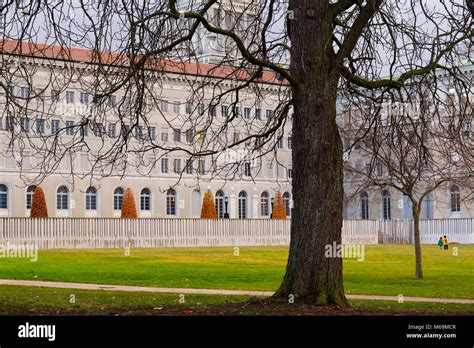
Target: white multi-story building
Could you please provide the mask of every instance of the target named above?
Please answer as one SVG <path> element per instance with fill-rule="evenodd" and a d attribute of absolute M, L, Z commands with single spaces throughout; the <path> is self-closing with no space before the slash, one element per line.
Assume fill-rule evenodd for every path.
<path fill-rule="evenodd" d="M 69 81 L 65 87 L 49 82 L 53 73 L 59 82 L 67 69 L 58 48 L 24 43 L 21 55 L 3 53 L 3 64 L 20 64 L 31 73 L 32 83 L 26 83 L 20 78 L 1 82 L 8 85 L 8 92 L 0 89 L 1 125 L 0 187 L 0 216 L 29 216 L 34 182 L 41 169 L 45 170 L 45 160 L 41 152 L 10 145 L 12 136 L 31 140 L 59 133 L 62 144 L 81 136 L 88 148 L 55 160 L 49 168 L 54 168 L 40 184 L 45 194 L 50 217 L 119 217 L 124 190 L 132 188 L 140 217 L 200 217 L 203 192 L 210 188 L 215 197 L 219 217 L 242 218 L 270 218 L 272 197 L 279 191 L 283 194 L 289 215 L 291 211 L 291 129 L 288 125 L 280 134 L 274 151 L 255 162 L 250 160 L 243 163 L 240 174 L 233 179 L 228 175 L 216 175 L 214 159 L 207 157 L 196 157 L 191 164 L 186 151 L 169 151 L 165 154 L 153 151 L 143 153 L 138 161 L 131 150 L 127 168 L 105 177 L 85 175 L 91 171 L 93 153 L 106 152 L 117 138 L 130 130 L 131 124 L 111 114 L 98 125 L 79 126 L 84 111 L 91 102 L 91 94 L 79 83 Z M 148 137 L 151 142 L 167 148 L 179 147 L 185 149 L 204 145 L 205 132 L 190 128 L 181 128 L 198 106 L 189 103 L 190 90 L 189 79 L 199 79 L 199 72 L 210 71 L 210 65 L 188 63 L 184 69 L 170 69 L 161 74 L 158 105 L 152 106 L 147 115 L 147 125 L 136 124 L 129 149 L 139 148 L 141 139 Z M 266 91 L 265 99 L 257 101 L 251 89 L 244 90 L 241 100 L 235 108 L 235 120 L 224 135 L 235 140 L 248 135 L 252 130 L 248 125 L 267 122 L 278 102 L 283 83 L 270 72 L 265 72 L 258 85 Z M 74 48 L 69 50 L 67 63 L 78 76 L 86 74 L 91 70 L 90 52 Z M 7 94 L 22 103 L 21 98 L 38 95 L 30 101 L 25 115 L 13 117 L 4 109 Z M 209 110 L 217 122 L 225 122 L 231 104 L 224 99 Z M 125 100 L 120 90 L 108 97 L 111 104 Z M 244 146 L 230 151 L 229 157 L 245 156 Z M 232 81 L 219 79 L 221 88 L 231 87 Z M 109 148 L 103 145 L 104 132 L 109 140 Z"/>
<path fill-rule="evenodd" d="M 108 149 L 102 142 L 104 132 L 113 146 L 114 140 L 130 130 L 131 123 L 125 119 L 120 120 L 113 113 L 103 119 L 99 127 L 77 127 L 91 101 L 90 91 L 68 75 L 68 83 L 62 86 L 58 83 L 66 74 L 87 75 L 93 67 L 89 50 L 70 48 L 65 55 L 58 47 L 22 44 L 22 53 L 16 52 L 3 43 L 2 67 L 7 69 L 18 63 L 30 72 L 31 79 L 28 83 L 20 77 L 7 81 L 2 74 L 0 81 L 5 88 L 0 88 L 0 132 L 1 136 L 0 161 L 0 216 L 29 216 L 35 179 L 44 168 L 52 169 L 40 184 L 45 193 L 50 217 L 119 217 L 125 188 L 132 188 L 140 217 L 200 217 L 203 192 L 210 188 L 214 194 L 219 217 L 242 218 L 269 218 L 271 214 L 271 199 L 276 192 L 282 192 L 289 216 L 292 208 L 291 179 L 292 168 L 291 155 L 292 140 L 291 122 L 287 122 L 275 140 L 275 150 L 256 161 L 243 161 L 240 175 L 216 175 L 213 157 L 196 157 L 191 164 L 187 151 L 168 151 L 164 154 L 150 151 L 139 158 L 131 158 L 127 167 L 102 177 L 100 173 L 90 177 L 93 156 Z M 183 46 L 183 56 L 192 51 L 195 63 L 168 64 L 160 76 L 159 90 L 147 115 L 147 125 L 139 124 L 134 127 L 132 145 L 148 135 L 152 142 L 164 148 L 193 148 L 205 146 L 205 133 L 194 124 L 194 128 L 184 125 L 192 113 L 201 106 L 190 103 L 190 80 L 198 80 L 208 74 L 230 49 L 222 37 L 199 28 L 189 51 Z M 279 77 L 265 71 L 259 81 L 260 88 L 266 92 L 264 98 L 258 97 L 253 88 L 244 89 L 237 105 L 231 100 L 221 99 L 218 105 L 205 106 L 217 123 L 225 123 L 232 105 L 235 119 L 223 136 L 234 140 L 247 136 L 273 117 L 274 111 L 287 88 Z M 344 217 L 352 219 L 397 219 L 412 218 L 406 197 L 388 189 L 381 191 L 362 192 L 345 205 Z M 26 146 L 11 146 L 12 133 L 34 139 L 35 135 L 60 134 L 64 142 L 71 141 L 79 134 L 90 148 L 46 164 L 41 152 L 31 150 Z M 471 205 L 460 199 L 467 194 L 454 185 L 449 185 L 433 192 L 424 203 L 422 218 L 472 217 L 474 213 Z M 251 7 L 253 2 L 242 0 L 222 3 L 209 11 L 209 20 L 228 28 L 235 28 L 244 33 L 248 44 L 254 39 L 256 27 L 252 25 L 257 9 Z M 33 94 L 38 95 L 29 103 L 27 115 L 13 118 L 5 108 L 7 95 L 18 98 L 19 103 Z M 235 82 L 223 72 L 214 79 L 222 89 L 232 88 Z M 125 92 L 118 90 L 108 97 L 112 108 L 126 100 Z M 177 1 L 179 11 L 199 8 L 200 1 Z M 239 147 L 228 155 L 234 158 L 246 158 L 245 147 Z M 345 181 L 345 190 L 349 196 L 353 187 L 352 178 Z M 469 62 L 463 69 L 472 74 L 474 67 Z M 365 158 L 355 158 L 363 167 Z M 399 200 L 403 202 L 403 209 L 397 209 Z M 55 83 L 51 83 L 51 76 L 55 76 Z M 77 173 L 73 181 L 71 172 Z"/>
<path fill-rule="evenodd" d="M 391 175 L 389 169 L 380 163 L 372 163 L 373 159 L 368 157 L 361 144 L 351 147 L 350 154 L 347 158 L 349 166 L 357 170 L 345 172 L 345 204 L 343 215 L 345 219 L 413 219 L 412 205 L 409 197 L 392 187 L 387 186 L 382 188 L 378 186 L 362 186 L 369 181 L 367 176 L 358 174 L 367 171 L 373 171 L 373 176 L 381 178 L 379 182 L 383 182 L 383 178 Z M 465 182 L 465 188 L 459 183 L 447 180 L 436 189 L 429 193 L 421 203 L 421 219 L 470 218 L 474 218 L 474 207 L 472 187 L 472 182 Z M 444 102 L 439 105 L 450 105 L 454 111 L 457 105 L 461 107 L 463 120 L 459 121 L 461 125 L 459 141 L 464 141 L 472 147 L 474 134 L 473 129 L 474 125 L 472 100 L 474 95 L 473 83 L 474 79 L 474 63 L 469 59 L 461 62 L 458 66 L 469 92 L 456 93 L 452 80 L 447 71 L 437 69 L 437 95 Z M 340 114 L 340 125 L 347 133 L 343 134 L 344 141 L 347 152 L 354 140 L 352 128 L 359 136 L 365 132 L 360 109 L 347 102 L 345 106 L 344 99 L 340 98 L 339 106 Z M 391 107 L 383 108 L 377 134 L 382 136 L 384 126 L 390 129 L 389 121 L 394 114 L 399 114 L 401 105 L 387 103 Z M 440 118 L 433 113 L 428 112 L 424 118 L 437 125 Z M 406 105 L 413 114 L 419 112 L 419 100 L 416 105 L 412 104 Z M 456 120 L 456 111 L 442 114 L 446 111 L 439 111 L 441 115 L 449 115 L 447 118 Z M 474 153 L 467 150 L 460 156 L 471 156 L 466 162 L 471 163 L 474 157 Z M 426 189 L 422 179 L 418 183 L 419 197 Z M 451 164 L 447 156 L 439 159 L 439 163 Z M 431 180 L 435 177 L 434 173 L 428 173 L 425 177 Z M 440 130 L 438 134 L 442 134 L 447 131 Z M 401 158 L 394 156 L 397 162 Z M 460 172 L 466 169 L 460 167 Z M 451 177 L 456 180 L 456 174 Z M 434 149 L 429 151 L 435 154 Z M 432 104 L 427 108 L 436 106 Z M 397 182 L 391 179 L 387 181 Z"/>

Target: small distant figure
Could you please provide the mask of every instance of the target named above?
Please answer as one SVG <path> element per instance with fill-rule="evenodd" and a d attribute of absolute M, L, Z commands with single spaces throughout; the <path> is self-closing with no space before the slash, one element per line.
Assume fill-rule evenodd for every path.
<path fill-rule="evenodd" d="M 441 251 L 443 248 L 444 243 L 443 241 L 443 237 L 440 237 L 439 242 L 438 240 L 438 245 Z"/>
<path fill-rule="evenodd" d="M 444 250 L 448 250 L 448 245 L 449 245 L 447 236 L 443 236 L 443 242 Z"/>

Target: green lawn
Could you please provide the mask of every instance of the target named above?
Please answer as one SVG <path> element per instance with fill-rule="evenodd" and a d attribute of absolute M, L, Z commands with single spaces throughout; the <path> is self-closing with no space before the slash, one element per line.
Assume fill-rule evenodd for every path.
<path fill-rule="evenodd" d="M 152 314 L 159 315 L 164 307 L 181 307 L 198 306 L 228 303 L 235 303 L 248 300 L 248 297 L 240 296 L 216 296 L 194 295 L 185 295 L 183 304 L 179 304 L 179 294 L 147 293 L 133 293 L 109 291 L 99 291 L 68 289 L 61 289 L 15 286 L 0 286 L 0 315 L 32 315 L 36 314 L 47 315 L 89 314 L 98 315 L 112 315 L 118 313 L 122 315 L 133 314 Z M 74 303 L 70 303 L 73 295 Z"/>
<path fill-rule="evenodd" d="M 220 315 L 224 314 L 237 315 L 246 314 L 253 315 L 258 313 L 266 315 L 313 314 L 319 315 L 336 314 L 412 314 L 437 312 L 439 314 L 474 313 L 474 305 L 422 303 L 403 303 L 380 301 L 350 301 L 351 309 L 341 311 L 336 309 L 317 308 L 309 306 L 299 306 L 288 304 L 281 304 L 272 307 L 268 306 L 252 307 L 248 305 L 248 297 L 236 296 L 185 295 L 184 303 L 179 303 L 179 294 L 143 293 L 133 293 L 110 291 L 98 291 L 44 288 L 17 286 L 0 286 L 0 315 L 174 315 L 209 314 Z M 71 295 L 74 295 L 74 303 L 71 303 Z"/>
<path fill-rule="evenodd" d="M 234 256 L 234 247 L 209 247 L 207 248 L 184 248 L 132 249 L 130 256 L 125 256 L 124 250 L 115 249 L 59 250 L 40 251 L 38 262 L 32 262 L 28 259 L 0 258 L 0 278 L 94 283 L 193 288 L 264 290 L 276 290 L 284 273 L 287 257 L 287 247 L 241 247 L 239 256 Z M 410 245 L 367 245 L 365 249 L 364 261 L 344 260 L 344 281 L 346 294 L 368 294 L 463 298 L 474 298 L 474 246 L 458 245 L 459 256 L 454 256 L 452 250 L 442 252 L 435 246 L 423 245 L 423 266 L 425 278 L 421 280 L 414 279 L 414 247 Z"/>

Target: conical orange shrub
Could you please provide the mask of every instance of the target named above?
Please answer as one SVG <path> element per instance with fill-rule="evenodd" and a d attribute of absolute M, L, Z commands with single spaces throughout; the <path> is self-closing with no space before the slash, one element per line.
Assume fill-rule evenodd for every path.
<path fill-rule="evenodd" d="M 217 219 L 217 213 L 214 200 L 212 193 L 210 189 L 209 189 L 205 192 L 202 205 L 201 216 L 202 219 Z"/>
<path fill-rule="evenodd" d="M 284 201 L 281 192 L 277 192 L 275 195 L 272 213 L 272 219 L 286 219 L 286 211 Z"/>
<path fill-rule="evenodd" d="M 137 213 L 135 201 L 133 193 L 131 189 L 127 188 L 125 191 L 123 199 L 121 214 L 121 218 L 137 218 Z"/>
<path fill-rule="evenodd" d="M 48 212 L 44 193 L 42 189 L 39 186 L 35 188 L 33 195 L 30 213 L 30 217 L 33 218 L 47 218 L 48 216 Z"/>

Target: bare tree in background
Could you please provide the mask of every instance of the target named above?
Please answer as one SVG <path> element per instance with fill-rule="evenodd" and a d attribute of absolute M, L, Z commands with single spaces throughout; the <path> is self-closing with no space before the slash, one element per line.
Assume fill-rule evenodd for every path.
<path fill-rule="evenodd" d="M 51 45 L 59 45 L 63 49 L 55 55 L 61 59 L 60 75 L 52 69 L 48 89 L 63 90 L 77 83 L 91 92 L 93 106 L 85 112 L 80 123 L 60 130 L 55 136 L 36 135 L 35 140 L 13 130 L 10 147 L 20 152 L 26 143 L 44 156 L 41 175 L 48 175 L 61 158 L 88 150 L 88 143 L 81 135 L 82 127 L 92 126 L 102 140 L 103 148 L 93 153 L 95 175 L 108 176 L 126 167 L 128 154 L 134 153 L 143 161 L 143 155 L 153 160 L 171 152 L 184 152 L 192 158 L 211 157 L 214 164 L 229 149 L 245 148 L 246 157 L 213 169 L 222 177 L 237 178 L 250 158 L 254 160 L 272 153 L 282 127 L 291 121 L 293 136 L 293 188 L 294 206 L 289 257 L 285 277 L 275 296 L 285 298 L 292 294 L 298 300 L 327 304 L 346 305 L 342 279 L 342 259 L 324 257 L 325 244 L 341 243 L 343 196 L 343 148 L 336 119 L 337 94 L 342 90 L 357 90 L 361 95 L 372 90 L 401 90 L 406 83 L 419 76 L 433 75 L 435 70 L 452 65 L 464 56 L 458 47 L 465 47 L 472 35 L 473 1 L 445 1 L 435 6 L 424 1 L 344 0 L 332 1 L 290 0 L 286 3 L 274 1 L 194 1 L 187 5 L 182 1 L 143 2 L 139 1 L 82 1 L 75 6 L 62 2 L 31 2 L 18 9 L 22 1 L 5 0 L 3 4 L 4 22 L 3 39 L 47 44 L 28 60 L 16 63 L 13 55 L 2 55 L 1 86 L 6 96 L 3 111 L 18 126 L 26 109 L 33 108 L 38 116 L 39 106 L 33 104 L 41 100 L 42 91 L 20 98 L 9 93 L 9 85 L 14 75 L 30 82 L 35 73 L 30 63 Z M 160 85 L 164 76 L 172 71 L 182 76 L 190 91 L 185 114 L 168 121 L 172 124 L 181 123 L 181 129 L 198 133 L 192 146 L 170 146 L 148 137 L 131 137 L 136 132 L 151 133 L 146 119 L 151 106 L 160 110 Z M 236 107 L 240 98 L 256 98 L 258 104 L 276 93 L 278 97 L 273 116 L 262 122 L 239 119 L 248 134 L 239 140 L 225 136 L 237 120 L 235 111 L 223 120 L 215 117 L 211 107 L 225 101 Z M 214 33 L 221 54 L 212 69 L 194 67 L 201 50 L 199 37 L 206 33 Z M 81 73 L 68 60 L 73 54 L 67 47 L 90 48 L 95 54 L 82 61 Z M 100 126 L 109 122 L 113 113 L 121 136 L 110 139 Z M 13 48 L 3 41 L 1 51 L 14 54 L 28 53 L 19 43 Z M 48 101 L 42 113 L 46 118 L 54 112 Z M 109 99 L 118 91 L 124 96 L 116 102 Z M 66 142 L 61 135 L 65 132 L 75 135 Z M 286 56 L 290 61 L 289 69 L 285 68 Z"/>
<path fill-rule="evenodd" d="M 348 145 L 347 160 L 345 168 L 349 176 L 348 180 L 354 188 L 352 197 L 358 196 L 359 192 L 374 190 L 382 194 L 381 202 L 386 205 L 386 214 L 391 215 L 391 203 L 383 202 L 385 192 L 390 198 L 390 188 L 408 197 L 413 218 L 416 265 L 415 277 L 423 279 L 420 233 L 420 223 L 422 203 L 426 204 L 430 194 L 445 186 L 455 187 L 460 190 L 451 194 L 450 203 L 452 211 L 460 211 L 462 191 L 464 200 L 472 199 L 472 193 L 474 189 L 474 173 L 472 169 L 474 157 L 474 138 L 471 130 L 474 125 L 472 103 L 468 99 L 473 97 L 472 78 L 451 80 L 444 71 L 437 79 L 422 77 L 401 91 L 383 93 L 374 97 L 372 103 L 359 104 L 354 100 L 349 104 L 352 109 L 352 120 L 346 120 L 347 127 L 342 132 Z M 404 209 L 402 200 L 397 203 L 398 209 Z M 357 127 L 363 123 L 367 127 Z M 390 215 L 383 218 L 391 219 Z"/>

